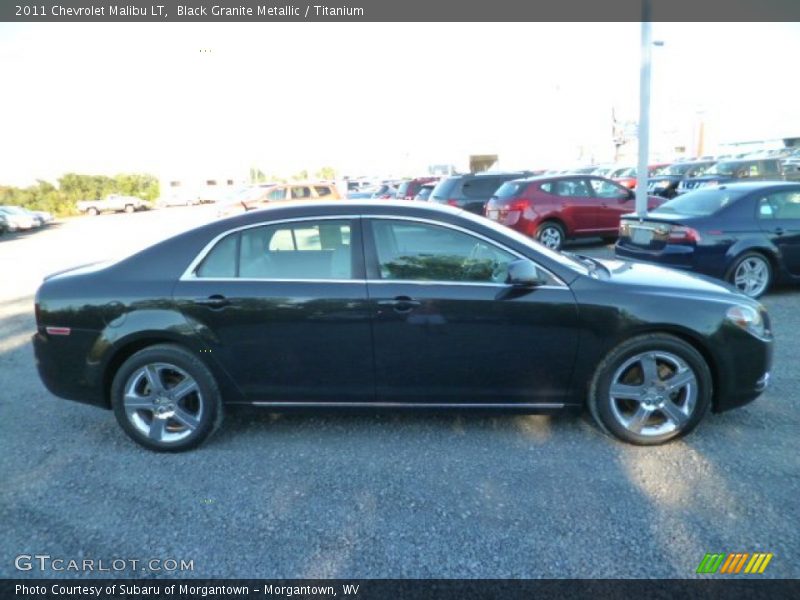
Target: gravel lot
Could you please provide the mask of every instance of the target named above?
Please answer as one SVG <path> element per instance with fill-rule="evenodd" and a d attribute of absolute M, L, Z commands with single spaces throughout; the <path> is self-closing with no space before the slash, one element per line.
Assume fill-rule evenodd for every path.
<path fill-rule="evenodd" d="M 213 206 L 64 220 L 45 231 L 3 236 L 0 245 L 0 577 L 77 574 L 15 570 L 14 559 L 18 554 L 43 554 L 66 559 L 193 559 L 193 572 L 123 571 L 120 575 L 215 577 L 442 577 L 446 578 L 611 577 L 691 577 L 706 552 L 774 552 L 765 577 L 800 577 L 800 452 L 798 447 L 800 384 L 800 290 L 780 290 L 765 297 L 778 339 L 773 385 L 761 399 L 742 409 L 710 417 L 687 439 L 652 449 L 627 446 L 601 435 L 585 417 L 494 417 L 405 414 L 312 416 L 278 416 L 260 413 L 229 415 L 221 431 L 195 452 L 166 456 L 141 449 L 122 433 L 110 412 L 58 399 L 46 392 L 36 373 L 29 340 L 34 328 L 33 294 L 43 275 L 58 269 L 122 254 L 212 217 Z M 588 244 L 580 249 L 594 255 L 608 255 L 611 248 Z"/>

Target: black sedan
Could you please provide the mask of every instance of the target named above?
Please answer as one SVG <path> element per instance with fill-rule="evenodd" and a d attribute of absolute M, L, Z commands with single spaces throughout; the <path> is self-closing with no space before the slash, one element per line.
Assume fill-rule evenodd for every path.
<path fill-rule="evenodd" d="M 700 176 L 707 169 L 715 164 L 715 161 L 687 161 L 673 164 L 665 168 L 662 172 L 649 178 L 648 183 L 648 193 L 666 198 L 674 198 L 677 194 L 677 188 L 681 181 L 687 178 L 692 178 Z"/>
<path fill-rule="evenodd" d="M 84 267 L 47 277 L 36 295 L 37 332 L 33 340 L 40 377 L 55 395 L 112 409 L 123 429 L 138 443 L 156 450 L 183 450 L 201 443 L 220 423 L 224 408 L 243 403 L 276 410 L 364 408 L 468 409 L 537 413 L 588 408 L 602 429 L 635 444 L 659 444 L 691 431 L 709 410 L 722 411 L 753 401 L 768 385 L 773 339 L 767 315 L 761 304 L 717 282 L 656 267 L 558 254 L 502 226 L 460 210 L 418 202 L 342 202 L 283 204 L 250 212 L 188 231 L 114 264 Z"/>
<path fill-rule="evenodd" d="M 656 263 L 679 269 L 689 270 L 726 280 L 748 296 L 759 297 L 775 282 L 800 283 L 800 183 L 755 182 L 724 185 L 695 191 L 669 201 L 648 214 L 646 220 L 630 215 L 622 218 L 616 252 L 618 257 Z"/>

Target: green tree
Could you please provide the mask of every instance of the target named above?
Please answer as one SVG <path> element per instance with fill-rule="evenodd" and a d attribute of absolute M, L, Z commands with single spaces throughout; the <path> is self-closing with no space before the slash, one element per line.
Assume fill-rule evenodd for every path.
<path fill-rule="evenodd" d="M 336 170 L 332 167 L 328 166 L 324 166 L 315 173 L 315 177 L 322 180 L 332 181 L 336 179 Z"/>

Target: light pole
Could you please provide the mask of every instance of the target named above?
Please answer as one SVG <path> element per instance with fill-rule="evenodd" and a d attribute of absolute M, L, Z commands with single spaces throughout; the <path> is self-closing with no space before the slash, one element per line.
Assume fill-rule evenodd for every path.
<path fill-rule="evenodd" d="M 651 66 L 652 36 L 651 29 L 651 11 L 650 0 L 642 0 L 641 47 L 640 96 L 640 111 L 638 127 L 638 158 L 635 200 L 635 212 L 638 217 L 643 218 L 647 216 L 647 190 L 649 145 Z"/>

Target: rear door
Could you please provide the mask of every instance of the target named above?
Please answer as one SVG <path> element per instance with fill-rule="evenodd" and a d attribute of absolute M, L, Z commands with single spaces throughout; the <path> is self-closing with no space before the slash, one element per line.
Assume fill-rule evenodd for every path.
<path fill-rule="evenodd" d="M 249 402 L 368 402 L 374 399 L 372 341 L 358 217 L 304 219 L 255 226 L 232 232 L 220 238 L 208 253 L 200 256 L 176 285 L 173 296 L 187 319 L 187 324 L 207 345 L 210 354 L 233 378 Z"/>
<path fill-rule="evenodd" d="M 792 189 L 775 192 L 761 196 L 757 203 L 757 213 L 760 227 L 779 250 L 786 269 L 792 276 L 800 276 L 800 187 Z"/>

